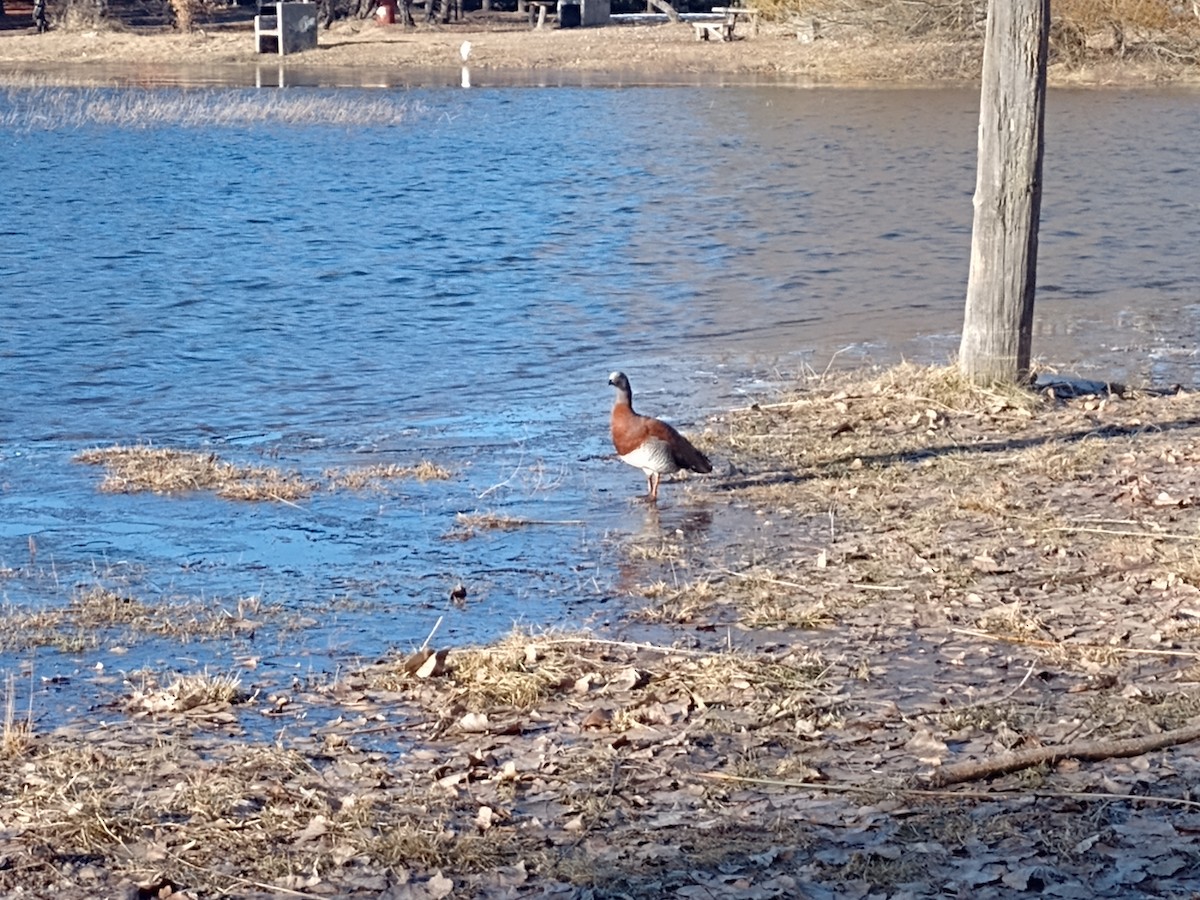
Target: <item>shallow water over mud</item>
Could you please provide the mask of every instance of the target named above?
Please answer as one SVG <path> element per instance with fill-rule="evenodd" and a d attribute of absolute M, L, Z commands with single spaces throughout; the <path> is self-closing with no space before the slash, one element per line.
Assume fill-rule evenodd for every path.
<path fill-rule="evenodd" d="M 289 102 L 394 103 L 399 123 L 298 124 L 269 118 L 198 128 L 172 120 L 170 108 L 196 90 L 154 88 L 166 114 L 142 127 L 56 119 L 43 94 L 16 90 L 0 96 L 4 214 L 0 224 L 0 361 L 7 398 L 0 412 L 0 592 L 17 607 L 63 604 L 79 584 L 109 583 L 148 603 L 200 598 L 230 607 L 251 594 L 296 615 L 233 640 L 179 645 L 102 636 L 96 650 L 7 654 L 0 667 L 47 679 L 142 668 L 223 668 L 255 656 L 262 672 L 325 673 L 394 648 L 415 648 L 437 626 L 437 643 L 489 640 L 513 626 L 602 622 L 633 586 L 677 568 L 621 551 L 622 542 L 682 534 L 706 555 L 752 555 L 769 525 L 710 490 L 668 486 L 657 514 L 630 500 L 645 487 L 641 475 L 608 457 L 606 374 L 628 372 L 641 408 L 697 430 L 706 415 L 761 395 L 804 369 L 901 359 L 944 363 L 958 346 L 975 179 L 976 92 L 687 86 L 637 89 L 420 88 L 385 92 L 314 86 L 288 93 Z M 1200 93 L 1056 91 L 1050 101 L 1035 355 L 1060 369 L 1092 377 L 1195 385 L 1200 285 L 1200 186 L 1192 147 L 1200 122 Z M 97 492 L 101 472 L 70 460 L 84 448 L 139 441 L 304 471 L 430 459 L 455 472 L 450 482 L 397 482 L 381 493 L 328 492 L 294 505 Z M 513 531 L 456 532 L 456 514 L 481 510 L 541 522 Z M 253 104 L 278 93 L 210 86 L 201 92 L 212 107 Z M 469 589 L 461 607 L 447 600 L 457 583 Z"/>

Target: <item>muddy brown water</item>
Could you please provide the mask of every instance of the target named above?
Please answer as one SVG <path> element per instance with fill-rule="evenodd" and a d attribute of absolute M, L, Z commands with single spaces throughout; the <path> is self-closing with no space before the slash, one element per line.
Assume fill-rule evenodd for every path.
<path fill-rule="evenodd" d="M 685 568 L 629 556 L 622 543 L 682 537 L 702 555 L 735 562 L 763 551 L 769 525 L 712 490 L 668 487 L 657 515 L 635 501 L 642 477 L 609 457 L 607 372 L 628 372 L 640 407 L 697 430 L 708 415 L 770 394 L 801 371 L 910 359 L 945 363 L 957 347 L 971 226 L 977 98 L 973 90 L 834 90 L 770 84 L 641 86 L 572 84 L 569 76 L 482 77 L 462 91 L 456 71 L 402 83 L 394 76 L 353 76 L 383 90 L 339 85 L 337 76 L 288 71 L 290 98 L 393 103 L 399 123 L 236 122 L 199 128 L 170 118 L 139 128 L 53 113 L 43 92 L 17 89 L 0 94 L 4 213 L 0 223 L 0 364 L 6 398 L 0 412 L 0 589 L 14 608 L 64 604 L 81 585 L 106 584 L 150 604 L 201 600 L 233 610 L 250 595 L 292 614 L 235 639 L 178 644 L 105 631 L 87 652 L 24 649 L 0 655 L 0 669 L 35 687 L 35 712 L 46 723 L 117 696 L 135 671 L 237 670 L 251 656 L 248 683 L 324 678 L 391 650 L 418 647 L 436 626 L 439 644 L 490 640 L 517 625 L 600 625 L 617 618 L 630 587 L 649 579 L 689 577 Z M 1054 91 L 1050 97 L 1035 355 L 1061 370 L 1096 378 L 1195 385 L 1200 302 L 1200 186 L 1194 154 L 1200 99 L 1195 91 Z M 323 493 L 296 505 L 235 503 L 204 495 L 100 494 L 100 471 L 70 461 L 82 448 L 136 442 L 216 452 L 224 458 L 303 470 L 432 459 L 456 473 L 449 482 L 397 482 L 381 493 Z M 142 86 L 56 92 L 73 109 L 134 92 L 166 107 L 196 96 L 215 108 L 276 95 L 253 87 L 279 74 L 267 71 L 141 70 Z M 538 526 L 455 538 L 455 515 L 481 511 L 538 520 Z M 794 542 L 822 523 L 791 522 Z M 458 582 L 469 588 L 462 606 L 447 599 Z"/>

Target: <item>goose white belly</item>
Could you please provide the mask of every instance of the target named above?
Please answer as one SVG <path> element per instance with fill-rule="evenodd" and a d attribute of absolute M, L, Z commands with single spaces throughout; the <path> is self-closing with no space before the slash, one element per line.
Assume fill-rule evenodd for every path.
<path fill-rule="evenodd" d="M 648 475 L 654 473 L 661 474 L 671 474 L 678 471 L 679 467 L 667 442 L 656 438 L 650 438 L 645 440 L 635 449 L 619 456 L 622 461 L 632 466 L 640 469 Z"/>

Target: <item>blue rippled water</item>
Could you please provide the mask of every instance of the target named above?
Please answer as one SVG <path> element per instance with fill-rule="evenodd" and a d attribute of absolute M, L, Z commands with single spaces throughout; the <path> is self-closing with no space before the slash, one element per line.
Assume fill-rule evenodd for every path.
<path fill-rule="evenodd" d="M 0 355 L 6 399 L 0 410 L 0 564 L 14 573 L 0 584 L 9 603 L 54 602 L 101 571 L 132 580 L 139 595 L 235 597 L 251 593 L 294 606 L 345 594 L 376 604 L 367 612 L 321 622 L 280 655 L 329 661 L 419 642 L 440 614 L 447 640 L 488 639 L 516 622 L 565 622 L 600 616 L 630 578 L 611 542 L 646 527 L 644 511 L 627 503 L 641 477 L 606 457 L 607 372 L 625 369 L 643 406 L 686 426 L 808 367 L 910 358 L 943 363 L 957 346 L 971 222 L 977 106 L 974 91 L 666 87 L 637 89 L 297 90 L 290 98 L 393 104 L 395 117 L 383 124 L 295 124 L 268 119 L 203 128 L 168 120 L 139 128 L 88 121 L 46 125 L 32 90 L 0 94 L 0 197 Z M 1200 95 L 1191 92 L 1059 92 L 1050 99 L 1036 355 L 1085 375 L 1194 383 L 1200 299 L 1200 186 L 1193 147 L 1200 124 Z M 86 447 L 138 442 L 192 448 L 314 472 L 329 466 L 436 459 L 457 473 L 451 483 L 404 484 L 382 497 L 320 496 L 298 508 L 96 492 L 99 472 L 70 461 Z M 456 513 L 481 509 L 571 524 L 448 542 Z M 446 587 L 462 579 L 474 586 L 468 611 L 446 611 Z M 253 91 L 209 87 L 207 104 L 255 103 Z M 662 527 L 673 530 L 697 519 L 682 503 L 664 509 Z M 736 526 L 698 500 L 717 541 Z M 165 107 L 195 94 L 159 88 Z"/>

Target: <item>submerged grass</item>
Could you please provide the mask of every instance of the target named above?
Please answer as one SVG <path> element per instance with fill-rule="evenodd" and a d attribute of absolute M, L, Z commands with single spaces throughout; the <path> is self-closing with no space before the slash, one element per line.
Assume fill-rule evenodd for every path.
<path fill-rule="evenodd" d="M 0 648 L 9 651 L 43 646 L 65 652 L 78 652 L 96 647 L 106 640 L 131 641 L 137 634 L 163 637 L 184 642 L 191 640 L 207 640 L 238 635 L 250 636 L 262 620 L 284 618 L 289 614 L 281 607 L 264 603 L 256 597 L 241 598 L 232 604 L 215 601 L 186 600 L 177 602 L 150 603 L 100 585 L 79 588 L 66 605 L 34 609 L 9 605 L 0 608 Z"/>
<path fill-rule="evenodd" d="M 582 520 L 544 520 L 510 516 L 492 511 L 476 511 L 471 513 L 461 512 L 455 516 L 455 527 L 442 536 L 447 540 L 467 540 L 485 532 L 506 532 L 539 526 L 579 526 L 585 524 Z"/>
<path fill-rule="evenodd" d="M 343 488 L 353 490 L 377 489 L 387 481 L 412 479 L 420 481 L 447 480 L 452 477 L 451 471 L 426 459 L 413 466 L 401 466 L 394 464 L 383 464 L 347 469 L 328 469 L 323 473 L 330 489 Z"/>
<path fill-rule="evenodd" d="M 15 130 L 56 130 L 98 125 L 137 129 L 171 126 L 191 128 L 226 128 L 268 124 L 349 127 L 399 125 L 424 112 L 422 105 L 386 92 L 353 95 L 310 92 L 209 89 L 159 89 L 145 90 L 33 86 L 4 89 L 4 113 L 0 115 L 0 127 Z"/>

